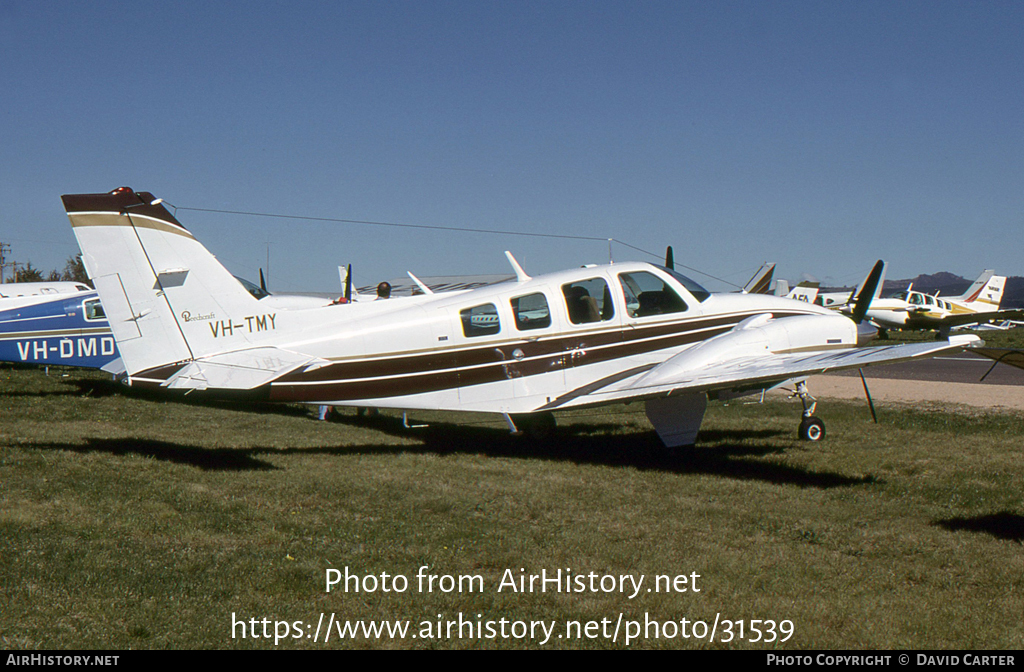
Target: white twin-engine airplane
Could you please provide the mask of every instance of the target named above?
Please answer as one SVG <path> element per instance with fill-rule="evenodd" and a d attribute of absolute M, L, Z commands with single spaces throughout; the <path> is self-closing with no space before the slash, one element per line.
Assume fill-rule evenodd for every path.
<path fill-rule="evenodd" d="M 304 308 L 270 309 L 243 289 L 232 276 L 152 194 L 123 188 L 107 193 L 62 196 L 87 269 L 100 295 L 131 384 L 182 390 L 201 390 L 271 401 L 348 406 L 490 412 L 503 415 L 511 429 L 551 429 L 556 410 L 642 400 L 655 430 L 667 446 L 694 444 L 709 398 L 726 399 L 791 383 L 805 405 L 800 435 L 813 441 L 825 436 L 804 381 L 807 376 L 829 371 L 926 357 L 979 341 L 972 335 L 939 342 L 860 348 L 876 331 L 863 320 L 866 301 L 853 319 L 811 304 L 762 294 L 711 293 L 692 280 L 665 267 L 640 262 L 590 266 L 530 278 L 509 253 L 515 280 L 470 290 Z M 877 282 L 884 266 L 880 261 L 873 275 Z"/>
<path fill-rule="evenodd" d="M 1024 315 L 1024 310 L 1016 309 L 999 310 L 1006 280 L 1005 276 L 996 276 L 992 270 L 985 270 L 964 294 L 957 296 L 941 297 L 913 290 L 911 286 L 889 298 L 876 299 L 871 305 L 866 317 L 873 323 L 882 329 L 929 329 L 947 331 L 954 327 L 1006 320 L 1018 319 Z"/>

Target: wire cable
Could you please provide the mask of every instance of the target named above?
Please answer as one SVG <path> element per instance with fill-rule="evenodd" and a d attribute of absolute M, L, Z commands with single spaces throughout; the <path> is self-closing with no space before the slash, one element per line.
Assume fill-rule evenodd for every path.
<path fill-rule="evenodd" d="M 175 213 L 179 210 L 232 215 L 334 223 L 392 227 L 399 228 L 446 231 L 466 233 L 475 233 L 556 239 L 591 241 L 614 243 L 658 259 L 663 256 L 614 238 L 608 237 L 587 236 L 516 231 L 435 225 L 415 224 L 336 218 L 290 215 L 271 213 L 177 206 L 166 203 L 175 209 Z M 731 286 L 739 288 L 737 284 L 685 265 L 675 262 L 678 266 Z"/>

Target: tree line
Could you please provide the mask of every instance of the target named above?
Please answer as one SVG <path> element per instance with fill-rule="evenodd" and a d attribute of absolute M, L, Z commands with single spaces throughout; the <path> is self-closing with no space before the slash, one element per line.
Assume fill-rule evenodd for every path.
<path fill-rule="evenodd" d="M 21 269 L 16 268 L 21 264 L 15 265 L 14 279 L 4 281 L 23 282 L 42 282 L 71 281 L 80 282 L 92 286 L 82 261 L 82 254 L 80 253 L 68 258 L 64 268 L 60 270 L 52 270 L 47 274 L 43 271 L 32 266 L 31 262 L 25 263 Z"/>

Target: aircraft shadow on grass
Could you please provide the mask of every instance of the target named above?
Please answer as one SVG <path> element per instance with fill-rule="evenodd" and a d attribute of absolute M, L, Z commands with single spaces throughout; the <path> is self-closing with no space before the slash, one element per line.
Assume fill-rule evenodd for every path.
<path fill-rule="evenodd" d="M 877 483 L 874 477 L 850 477 L 839 473 L 814 471 L 756 459 L 769 454 L 782 452 L 779 448 L 736 445 L 737 441 L 754 437 L 769 438 L 781 433 L 773 430 L 729 431 L 708 431 L 702 439 L 702 446 L 695 449 L 670 449 L 663 446 L 653 431 L 622 435 L 593 435 L 594 426 L 588 426 L 586 433 L 576 433 L 565 427 L 546 440 L 510 436 L 505 430 L 440 423 L 418 430 L 405 429 L 398 418 L 381 417 L 359 421 L 361 426 L 406 437 L 413 436 L 422 442 L 418 445 L 392 445 L 368 444 L 351 446 L 276 448 L 207 448 L 157 440 L 126 438 L 122 439 L 90 438 L 81 443 L 38 445 L 37 449 L 89 453 L 104 453 L 116 456 L 141 456 L 209 471 L 268 471 L 282 468 L 260 459 L 260 455 L 383 455 L 399 453 L 467 454 L 516 459 L 530 459 L 571 462 L 577 464 L 632 468 L 678 474 L 701 474 L 801 487 L 830 488 Z"/>
<path fill-rule="evenodd" d="M 39 397 L 72 396 L 98 398 L 117 396 L 161 403 L 175 403 L 248 413 L 256 413 L 295 417 L 309 417 L 312 413 L 307 407 L 293 404 L 277 404 L 253 400 L 249 398 L 237 400 L 212 398 L 199 393 L 187 396 L 181 395 L 169 395 L 160 391 L 129 387 L 118 381 L 111 379 L 97 379 L 71 378 L 64 381 L 65 388 L 41 392 L 30 392 L 15 390 L 3 391 L 2 396 Z"/>
<path fill-rule="evenodd" d="M 341 421 L 398 436 L 420 438 L 421 446 L 388 446 L 374 445 L 354 446 L 342 450 L 349 453 L 382 454 L 397 452 L 426 452 L 440 454 L 466 453 L 517 459 L 534 459 L 571 462 L 576 464 L 634 468 L 680 474 L 702 474 L 804 487 L 829 488 L 878 483 L 875 477 L 850 477 L 839 473 L 814 471 L 752 458 L 783 452 L 782 448 L 741 445 L 742 441 L 758 438 L 766 439 L 785 434 L 776 430 L 708 430 L 701 433 L 698 448 L 665 448 L 653 430 L 624 434 L 600 434 L 622 428 L 613 424 L 604 424 L 560 427 L 548 438 L 513 437 L 504 429 L 435 422 L 416 430 L 407 429 L 400 419 L 386 416 L 367 418 L 346 418 Z"/>
<path fill-rule="evenodd" d="M 276 470 L 280 468 L 257 458 L 258 453 L 274 452 L 272 450 L 258 449 L 207 448 L 154 440 L 125 438 L 113 439 L 88 438 L 84 444 L 56 444 L 36 445 L 31 447 L 42 450 L 57 450 L 81 453 L 105 453 L 116 456 L 139 456 L 152 458 L 161 461 L 190 466 L 206 471 L 263 471 Z"/>
<path fill-rule="evenodd" d="M 435 421 L 418 430 L 404 426 L 402 419 L 391 415 L 362 416 L 342 415 L 337 422 L 423 442 L 419 445 L 378 445 L 296 448 L 207 448 L 147 439 L 87 439 L 85 444 L 56 444 L 47 448 L 77 452 L 97 452 L 115 455 L 137 455 L 213 471 L 241 471 L 272 470 L 280 468 L 258 458 L 259 454 L 385 454 L 403 452 L 480 454 L 496 457 L 566 461 L 578 464 L 633 468 L 679 474 L 703 474 L 801 487 L 830 488 L 879 483 L 876 477 L 851 477 L 835 472 L 815 471 L 758 459 L 769 454 L 783 452 L 784 448 L 743 445 L 747 441 L 784 436 L 785 432 L 768 429 L 732 430 L 706 430 L 700 433 L 698 448 L 665 448 L 653 430 L 613 435 L 621 426 L 610 422 L 559 426 L 549 438 L 512 437 L 506 429 Z M 284 416 L 309 417 L 311 411 L 303 406 L 214 400 L 201 396 L 182 398 L 127 388 L 112 379 L 72 379 L 65 382 L 76 391 L 44 393 L 101 397 L 123 394 L 133 397 L 248 412 L 270 413 Z"/>
<path fill-rule="evenodd" d="M 1003 511 L 998 513 L 980 516 L 968 517 L 959 517 L 936 521 L 934 524 L 950 531 L 966 531 L 984 533 L 1000 539 L 1019 542 L 1024 542 L 1024 516 L 1007 511 Z"/>

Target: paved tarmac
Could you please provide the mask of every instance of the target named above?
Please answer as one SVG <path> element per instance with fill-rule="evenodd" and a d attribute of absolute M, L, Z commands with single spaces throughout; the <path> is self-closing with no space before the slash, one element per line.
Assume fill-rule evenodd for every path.
<path fill-rule="evenodd" d="M 943 404 L 959 404 L 995 410 L 1024 410 L 1024 370 L 999 363 L 984 380 L 979 381 L 992 366 L 993 360 L 965 353 L 951 355 L 914 362 L 864 368 L 864 372 L 872 397 L 876 403 L 895 402 L 919 402 Z M 854 370 L 813 377 L 808 380 L 808 390 L 813 396 L 823 398 L 864 399 L 864 390 L 858 371 Z"/>
<path fill-rule="evenodd" d="M 865 378 L 876 378 L 967 383 L 978 383 L 990 385 L 1024 385 L 1024 369 L 999 363 L 993 370 L 994 360 L 965 352 L 910 362 L 864 368 Z M 859 377 L 858 370 L 849 370 L 828 375 Z M 991 368 L 991 374 L 985 376 Z M 980 380 L 984 375 L 986 380 Z"/>

